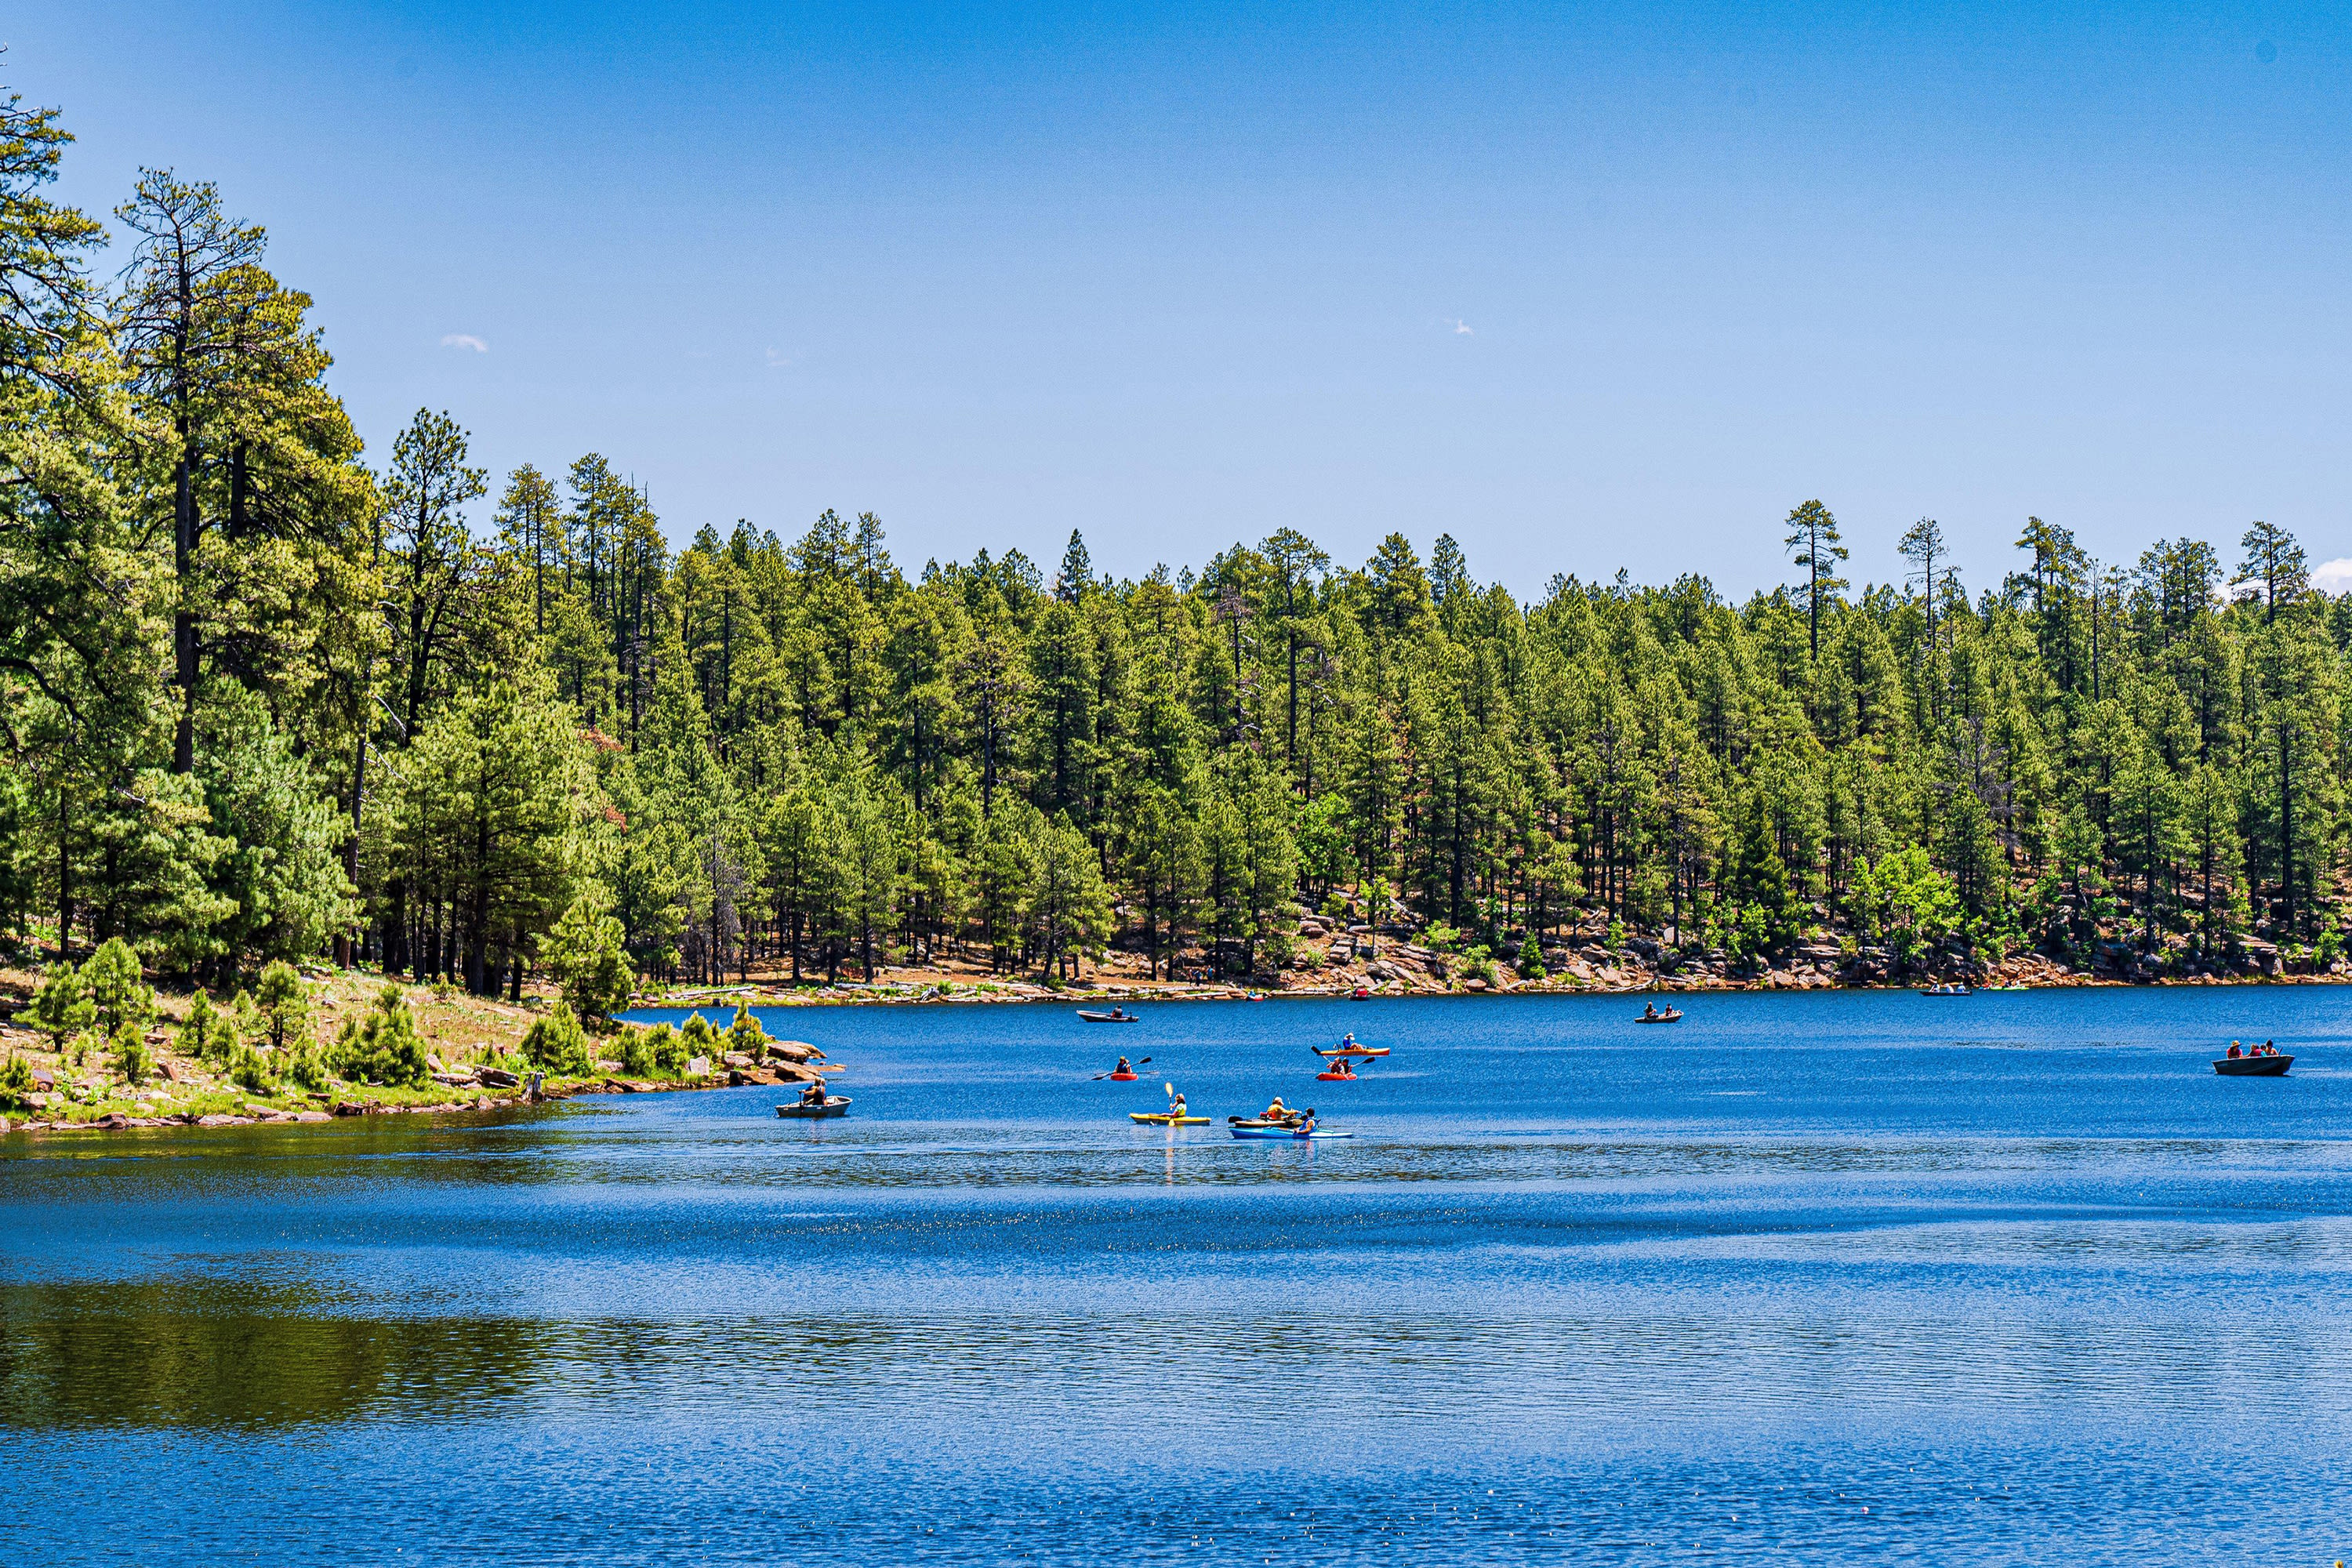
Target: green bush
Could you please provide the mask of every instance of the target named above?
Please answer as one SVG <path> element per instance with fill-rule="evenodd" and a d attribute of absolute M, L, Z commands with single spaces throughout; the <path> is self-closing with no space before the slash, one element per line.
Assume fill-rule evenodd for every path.
<path fill-rule="evenodd" d="M 321 1055 L 314 1040 L 307 1039 L 290 1053 L 286 1073 L 288 1079 L 304 1090 L 318 1092 L 325 1089 L 328 1075 Z"/>
<path fill-rule="evenodd" d="M 641 1079 L 652 1077 L 657 1067 L 657 1040 L 674 1038 L 674 1032 L 666 1023 L 651 1029 L 635 1028 L 627 1030 L 624 1042 L 622 1057 L 624 1071 L 632 1078 Z"/>
<path fill-rule="evenodd" d="M 679 1068 L 682 1071 L 686 1060 L 696 1056 L 710 1056 L 718 1050 L 721 1038 L 719 1032 L 699 1012 L 689 1015 L 680 1031 L 682 1048 L 679 1058 Z"/>
<path fill-rule="evenodd" d="M 34 1080 L 31 1065 L 12 1053 L 5 1064 L 0 1064 L 0 1103 L 15 1108 L 28 1108 Z"/>
<path fill-rule="evenodd" d="M 1547 971 L 1543 963 L 1540 943 L 1536 933 L 1531 930 L 1527 932 L 1517 959 L 1517 967 L 1522 977 L 1534 980 L 1546 978 Z"/>
<path fill-rule="evenodd" d="M 347 1021 L 330 1057 L 330 1066 L 337 1075 L 348 1080 L 374 1081 L 403 1087 L 419 1087 L 430 1081 L 430 1068 L 425 1045 L 415 1031 L 414 1016 L 397 983 L 384 985 L 372 1012 L 363 1019 Z"/>
<path fill-rule="evenodd" d="M 118 937 L 104 942 L 81 969 L 81 981 L 95 1008 L 99 1026 L 109 1036 L 116 1035 L 126 1023 L 143 1026 L 154 1015 L 153 992 L 143 982 L 139 961 L 130 945 Z"/>
<path fill-rule="evenodd" d="M 268 964 L 262 972 L 256 1001 L 262 1027 L 274 1049 L 289 1051 L 301 1041 L 309 1030 L 312 1002 L 311 992 L 293 965 L 278 960 Z"/>
<path fill-rule="evenodd" d="M 225 1068 L 236 1043 L 234 1024 L 214 1004 L 207 994 L 199 988 L 195 993 L 174 1041 L 181 1054 L 218 1069 Z"/>
<path fill-rule="evenodd" d="M 114 1069 L 127 1081 L 134 1085 L 142 1084 L 152 1071 L 152 1060 L 144 1040 L 142 1026 L 126 1018 L 116 1026 L 111 1040 Z"/>
<path fill-rule="evenodd" d="M 1461 939 L 1462 931 L 1442 921 L 1433 921 L 1424 931 L 1423 945 L 1433 952 L 1444 952 L 1453 951 Z"/>
<path fill-rule="evenodd" d="M 691 1025 L 699 1021 L 698 1016 L 689 1019 L 689 1030 L 683 1033 L 673 1029 L 667 1024 L 657 1026 L 648 1034 L 647 1040 L 656 1072 L 673 1077 L 684 1072 L 687 1062 L 693 1054 Z"/>
<path fill-rule="evenodd" d="M 582 1077 L 593 1073 L 594 1066 L 582 1026 L 568 1004 L 559 1001 L 551 1016 L 535 1021 L 520 1047 L 525 1058 L 534 1067 L 560 1076 Z"/>
<path fill-rule="evenodd" d="M 770 1040 L 763 1027 L 746 1005 L 740 1005 L 727 1034 L 726 1043 L 729 1049 L 750 1054 L 756 1062 L 763 1058 Z"/>
<path fill-rule="evenodd" d="M 228 1073 L 233 1082 L 253 1093 L 267 1095 L 276 1092 L 278 1080 L 269 1058 L 249 1047 L 238 1046 L 232 1058 Z"/>
<path fill-rule="evenodd" d="M 636 977 L 624 945 L 625 930 L 621 922 L 604 912 L 603 905 L 583 895 L 569 907 L 541 943 L 541 958 L 556 979 L 565 1000 L 578 1016 L 599 1024 L 628 1006 Z"/>
<path fill-rule="evenodd" d="M 94 1025 L 98 1013 L 80 972 L 68 963 L 51 966 L 23 1016 L 29 1025 L 51 1037 L 54 1049 L 65 1051 L 68 1041 Z"/>

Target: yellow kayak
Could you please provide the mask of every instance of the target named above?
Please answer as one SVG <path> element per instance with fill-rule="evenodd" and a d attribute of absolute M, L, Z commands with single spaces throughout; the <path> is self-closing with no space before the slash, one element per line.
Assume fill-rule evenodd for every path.
<path fill-rule="evenodd" d="M 1201 1125 L 1208 1124 L 1212 1119 L 1206 1117 L 1186 1116 L 1179 1117 L 1165 1113 L 1130 1113 L 1131 1120 L 1137 1123 L 1165 1126 Z"/>

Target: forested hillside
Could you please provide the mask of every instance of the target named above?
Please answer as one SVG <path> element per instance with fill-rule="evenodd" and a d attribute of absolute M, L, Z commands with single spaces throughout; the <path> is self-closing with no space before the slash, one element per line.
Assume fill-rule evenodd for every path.
<path fill-rule="evenodd" d="M 488 476 L 449 416 L 425 410 L 385 445 L 365 445 L 339 402 L 309 297 L 271 272 L 266 241 L 208 186 L 151 172 L 125 198 L 113 230 L 44 198 L 68 140 L 54 116 L 8 99 L 0 161 L 0 942 L 79 952 L 121 935 L 162 972 L 210 977 L 319 954 L 514 993 L 559 927 L 571 952 L 619 943 L 643 974 L 709 979 L 765 964 L 828 978 L 955 953 L 1065 976 L 1108 945 L 1226 974 L 1281 971 L 1303 907 L 1425 927 L 1532 970 L 1545 933 L 1586 918 L 1747 963 L 1827 929 L 1903 955 L 1960 941 L 1984 954 L 2035 947 L 2084 963 L 2103 940 L 2170 970 L 2241 962 L 2249 946 L 2333 962 L 2346 822 L 2344 677 L 2352 602 L 2313 592 L 2294 538 L 2257 522 L 2225 554 L 2196 539 L 2158 541 L 2131 563 L 2089 561 L 2063 527 L 2027 519 L 2011 559 L 1955 563 L 1928 521 L 1905 534 L 1906 582 L 1853 587 L 1833 515 L 1811 500 L 1769 528 L 1790 536 L 1792 584 L 1730 604 L 1697 574 L 1659 587 L 1558 577 L 1534 604 L 1479 582 L 1450 537 L 1421 554 L 1400 534 L 1349 564 L 1292 531 L 1129 581 L 1097 574 L 1077 534 L 1050 570 L 1011 550 L 915 566 L 892 560 L 879 519 L 831 513 L 789 528 L 659 516 L 617 452 Z"/>

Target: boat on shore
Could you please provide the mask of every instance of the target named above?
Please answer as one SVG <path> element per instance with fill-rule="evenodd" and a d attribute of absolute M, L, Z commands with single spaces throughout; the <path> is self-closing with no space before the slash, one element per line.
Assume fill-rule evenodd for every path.
<path fill-rule="evenodd" d="M 1917 994 L 1926 997 L 1966 997 L 1973 994 L 1971 988 L 1966 984 L 1955 983 L 1943 983 L 1933 986 L 1922 989 Z"/>
<path fill-rule="evenodd" d="M 852 1102 L 849 1097 L 829 1096 L 821 1103 L 788 1102 L 775 1106 L 777 1117 L 784 1119 L 824 1119 L 843 1116 Z"/>
<path fill-rule="evenodd" d="M 2221 1076 L 2285 1076 L 2295 1058 L 2291 1055 L 2282 1054 L 2251 1055 L 2214 1059 L 2212 1065 L 2215 1072 Z"/>

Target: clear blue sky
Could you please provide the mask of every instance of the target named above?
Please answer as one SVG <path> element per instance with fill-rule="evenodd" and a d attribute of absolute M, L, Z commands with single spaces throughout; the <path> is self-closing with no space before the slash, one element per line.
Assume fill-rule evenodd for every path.
<path fill-rule="evenodd" d="M 342 393 L 378 458 L 418 405 L 448 409 L 494 471 L 601 450 L 647 484 L 674 537 L 742 516 L 790 536 L 824 507 L 880 512 L 905 563 L 1016 544 L 1051 565 L 1073 525 L 1121 574 L 1297 525 L 1352 563 L 1390 530 L 1461 539 L 1478 575 L 1532 593 L 1553 573 L 1708 574 L 1733 595 L 1787 576 L 1777 520 L 1818 495 L 1844 522 L 1857 581 L 1895 574 L 1894 537 L 1923 513 L 1946 522 L 1974 586 L 1996 578 L 2029 511 L 2071 527 L 2095 554 L 2126 560 L 2158 534 L 2233 541 L 2255 516 L 2296 529 L 2318 561 L 2350 555 L 2352 26 L 2342 9 L 1848 6 L 804 7 L 746 20 L 729 6 L 51 3 L 0 21 L 9 80 L 78 132 L 66 194 L 110 208 L 143 163 L 219 182 L 233 210 L 269 227 L 276 269 L 315 294 Z"/>

